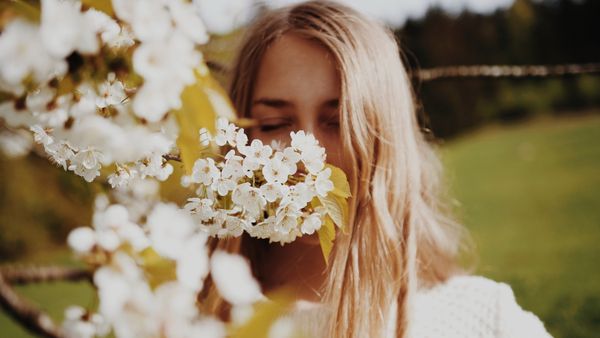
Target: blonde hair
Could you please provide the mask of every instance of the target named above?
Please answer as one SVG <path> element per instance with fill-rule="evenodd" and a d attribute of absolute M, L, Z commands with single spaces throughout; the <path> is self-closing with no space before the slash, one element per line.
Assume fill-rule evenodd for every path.
<path fill-rule="evenodd" d="M 458 257 L 468 242 L 467 232 L 451 216 L 451 209 L 445 201 L 442 178 L 442 166 L 432 145 L 424 137 L 417 122 L 414 97 L 409 78 L 400 58 L 400 50 L 394 34 L 383 25 L 341 4 L 327 1 L 311 1 L 265 12 L 249 27 L 231 75 L 230 96 L 240 116 L 247 116 L 250 110 L 255 80 L 262 57 L 270 44 L 285 33 L 297 33 L 325 47 L 334 56 L 341 79 L 340 124 L 345 160 L 351 163 L 352 172 L 348 173 L 353 197 L 350 202 L 350 227 L 347 235 L 338 234 L 328 268 L 328 277 L 322 288 L 322 301 L 330 311 L 320 331 L 324 337 L 382 337 L 388 321 L 396 321 L 396 337 L 406 337 L 409 331 L 411 298 L 418 287 L 428 287 L 444 281 L 451 276 L 468 272 L 458 264 Z M 212 246 L 248 255 L 253 265 L 257 264 L 255 242 L 246 237 L 214 241 Z M 214 302 L 211 310 L 221 313 L 228 306 L 214 294 L 214 286 L 209 284 L 207 293 Z M 395 318 L 388 318 L 395 300 L 398 305 Z"/>

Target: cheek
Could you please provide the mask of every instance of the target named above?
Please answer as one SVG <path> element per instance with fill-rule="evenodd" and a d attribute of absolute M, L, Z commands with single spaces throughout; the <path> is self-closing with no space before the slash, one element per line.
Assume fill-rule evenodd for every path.
<path fill-rule="evenodd" d="M 319 139 L 319 141 L 326 150 L 327 154 L 326 162 L 338 167 L 348 173 L 348 171 L 350 164 L 344 159 L 342 146 L 341 145 L 341 141 L 338 133 L 327 133 L 329 134 L 322 135 Z"/>

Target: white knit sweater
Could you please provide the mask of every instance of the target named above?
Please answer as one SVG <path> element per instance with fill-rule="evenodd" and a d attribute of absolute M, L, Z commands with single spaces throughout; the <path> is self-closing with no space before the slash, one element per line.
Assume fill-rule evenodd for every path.
<path fill-rule="evenodd" d="M 414 299 L 409 337 L 416 338 L 546 338 L 552 338 L 538 317 L 532 313 L 521 308 L 516 301 L 512 290 L 509 285 L 480 276 L 455 276 L 445 282 L 427 290 L 419 291 Z M 316 303 L 299 303 L 296 314 L 300 320 L 313 318 L 318 308 Z M 386 336 L 391 338 L 395 329 L 395 320 L 388 325 Z M 396 318 L 397 304 L 393 304 L 390 318 Z"/>

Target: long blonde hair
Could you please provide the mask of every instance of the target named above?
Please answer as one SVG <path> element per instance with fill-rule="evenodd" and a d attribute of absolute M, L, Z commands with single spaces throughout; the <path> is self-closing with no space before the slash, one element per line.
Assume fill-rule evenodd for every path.
<path fill-rule="evenodd" d="M 468 272 L 457 263 L 459 254 L 469 241 L 466 230 L 452 218 L 442 182 L 442 167 L 434 148 L 425 138 L 417 122 L 414 97 L 409 77 L 402 63 L 398 44 L 393 33 L 383 25 L 341 4 L 327 1 L 310 1 L 265 12 L 248 28 L 231 75 L 230 96 L 240 116 L 247 116 L 250 110 L 254 84 L 262 56 L 273 41 L 287 32 L 297 33 L 325 47 L 335 59 L 341 79 L 340 124 L 345 160 L 351 163 L 352 172 L 347 173 L 351 184 L 350 225 L 348 234 L 337 236 L 328 268 L 328 276 L 322 288 L 322 301 L 330 310 L 321 332 L 324 337 L 382 337 L 388 321 L 396 321 L 396 337 L 406 337 L 409 331 L 411 298 L 418 287 L 428 287 L 444 281 L 451 276 Z M 245 237 L 214 241 L 214 247 L 245 254 L 256 265 L 255 242 Z M 225 311 L 226 304 L 213 294 L 215 312 Z M 390 318 L 389 310 L 397 300 L 396 318 Z M 209 282 L 207 289 L 214 288 Z"/>

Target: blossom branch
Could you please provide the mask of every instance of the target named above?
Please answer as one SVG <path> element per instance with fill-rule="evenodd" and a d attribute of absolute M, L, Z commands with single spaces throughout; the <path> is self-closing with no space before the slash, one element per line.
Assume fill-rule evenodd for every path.
<path fill-rule="evenodd" d="M 59 281 L 67 281 L 71 282 L 86 281 L 91 281 L 92 275 L 91 271 L 79 268 L 71 268 L 52 266 L 46 266 L 42 267 L 6 267 L 0 268 L 0 273 L 3 277 L 5 282 L 14 285 L 22 285 L 31 283 L 35 283 Z"/>

